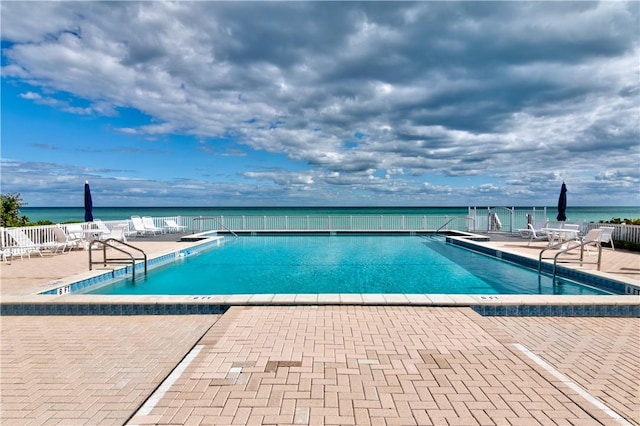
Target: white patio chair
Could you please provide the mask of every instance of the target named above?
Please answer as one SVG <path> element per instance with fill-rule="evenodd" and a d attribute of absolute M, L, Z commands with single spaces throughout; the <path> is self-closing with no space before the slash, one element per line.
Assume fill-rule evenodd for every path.
<path fill-rule="evenodd" d="M 162 228 L 157 227 L 154 222 L 152 218 L 153 217 L 145 216 L 142 219 L 143 225 L 145 230 L 154 234 L 155 235 L 159 233 L 162 233 Z"/>
<path fill-rule="evenodd" d="M 102 220 L 98 219 L 94 219 L 93 223 L 96 225 L 98 231 L 100 231 L 96 234 L 98 238 L 98 239 L 103 240 L 111 237 L 111 231 Z"/>
<path fill-rule="evenodd" d="M 525 237 L 526 239 L 528 236 L 529 240 L 528 245 L 530 245 L 533 240 L 548 240 L 548 235 L 544 234 L 539 234 L 534 228 L 532 224 L 527 224 L 528 228 L 525 230 L 520 230 L 521 232 L 521 236 Z"/>
<path fill-rule="evenodd" d="M 65 225 L 68 244 L 70 251 L 73 246 L 77 248 L 83 247 L 81 248 L 86 249 L 87 243 L 85 236 L 84 231 L 80 223 L 74 223 Z"/>
<path fill-rule="evenodd" d="M 0 256 L 2 259 L 2 261 L 8 263 L 6 264 L 11 264 L 11 263 L 13 256 L 12 249 L 3 247 L 0 251 Z"/>
<path fill-rule="evenodd" d="M 533 226 L 534 228 L 539 235 L 544 235 L 547 233 L 542 229 L 548 227 L 549 221 L 546 220 L 542 221 L 535 221 L 534 219 Z"/>
<path fill-rule="evenodd" d="M 110 234 L 108 238 L 110 238 L 118 240 L 122 242 L 127 242 L 126 236 L 126 232 L 125 232 L 127 227 L 124 225 L 115 225 L 111 230 Z"/>
<path fill-rule="evenodd" d="M 577 240 L 574 244 L 579 245 L 584 244 L 588 254 L 591 255 L 589 248 L 590 244 L 596 247 L 600 247 L 600 242 L 602 231 L 602 229 L 592 229 L 583 237 Z"/>
<path fill-rule="evenodd" d="M 143 237 L 149 233 L 150 232 L 145 229 L 143 222 L 142 224 L 142 218 L 139 216 L 131 216 L 131 228 L 133 228 L 133 232 L 131 232 L 129 236 L 136 237 Z"/>
<path fill-rule="evenodd" d="M 54 236 L 56 240 L 60 245 L 62 253 L 64 253 L 68 246 L 70 252 L 72 245 L 76 245 L 76 242 L 71 240 L 68 234 L 61 227 L 57 227 L 53 229 Z"/>
<path fill-rule="evenodd" d="M 166 219 L 164 220 L 165 224 L 164 230 L 165 229 L 170 232 L 179 232 L 186 228 L 186 226 L 180 225 L 177 224 L 175 220 L 171 219 Z"/>
<path fill-rule="evenodd" d="M 615 251 L 612 235 L 615 229 L 614 227 L 599 227 L 602 231 L 600 239 L 601 244 L 602 243 L 608 243 L 610 244 L 613 251 Z"/>
<path fill-rule="evenodd" d="M 12 251 L 12 255 L 20 254 L 21 260 L 25 254 L 30 258 L 32 252 L 38 253 L 41 257 L 44 257 L 40 249 L 44 246 L 34 243 L 21 229 L 6 229 L 6 232 L 11 238 L 14 242 L 14 246 L 7 247 Z"/>
<path fill-rule="evenodd" d="M 578 224 L 564 224 L 561 229 L 563 229 L 569 231 L 576 231 L 574 232 L 576 233 L 572 232 L 561 233 L 561 238 L 565 241 L 575 239 L 575 240 L 579 240 L 580 236 L 580 225 Z"/>

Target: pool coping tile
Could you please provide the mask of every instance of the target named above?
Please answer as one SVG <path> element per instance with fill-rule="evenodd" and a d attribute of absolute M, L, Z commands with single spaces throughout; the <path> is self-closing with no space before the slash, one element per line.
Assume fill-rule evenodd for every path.
<path fill-rule="evenodd" d="M 254 304 L 262 304 L 269 303 L 273 300 L 274 294 L 252 294 L 254 295 L 250 295 L 249 302 L 249 303 Z"/>
<path fill-rule="evenodd" d="M 430 300 L 426 294 L 405 294 L 405 296 L 410 304 L 412 304 L 425 305 L 430 304 Z"/>
<path fill-rule="evenodd" d="M 363 303 L 368 304 L 381 304 L 385 303 L 385 301 L 384 294 L 380 293 L 364 293 L 366 294 L 362 294 L 363 302 Z"/>
<path fill-rule="evenodd" d="M 340 293 L 339 298 L 340 302 L 344 304 L 362 304 L 363 300 L 361 294 L 355 293 Z M 320 300 L 320 296 L 318 299 Z"/>
<path fill-rule="evenodd" d="M 453 299 L 452 299 L 450 295 L 444 294 L 428 294 L 427 296 L 431 301 L 433 304 L 440 305 L 453 305 L 455 304 Z"/>
<path fill-rule="evenodd" d="M 340 304 L 341 299 L 340 298 L 341 295 L 338 293 L 324 293 L 322 294 L 318 294 L 317 296 L 318 300 L 317 298 L 318 303 L 323 304 Z"/>

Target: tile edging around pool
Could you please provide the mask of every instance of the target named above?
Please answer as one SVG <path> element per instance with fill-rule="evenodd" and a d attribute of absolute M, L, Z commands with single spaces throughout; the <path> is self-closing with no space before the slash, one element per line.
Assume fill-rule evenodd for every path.
<path fill-rule="evenodd" d="M 0 316 L 70 316 L 169 315 L 200 315 L 223 314 L 231 306 L 334 306 L 338 305 L 361 306 L 405 306 L 441 308 L 470 308 L 480 315 L 485 316 L 551 316 L 574 317 L 640 317 L 640 304 L 534 304 L 510 303 L 504 304 L 471 302 L 462 304 L 440 303 L 398 303 L 362 302 L 342 303 L 317 301 L 313 302 L 299 302 L 226 303 L 176 302 L 136 303 L 117 302 L 103 303 L 64 303 L 48 302 L 0 303 Z"/>

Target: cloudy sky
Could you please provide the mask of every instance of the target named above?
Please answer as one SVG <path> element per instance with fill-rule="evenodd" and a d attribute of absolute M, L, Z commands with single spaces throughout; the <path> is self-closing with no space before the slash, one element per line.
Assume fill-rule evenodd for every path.
<path fill-rule="evenodd" d="M 84 180 L 90 181 L 96 206 L 380 206 L 553 205 L 565 180 L 572 205 L 640 205 L 640 2 L 183 2 L 1 2 L 2 54 L 1 175 L 2 193 L 20 192 L 29 206 L 81 206 Z"/>

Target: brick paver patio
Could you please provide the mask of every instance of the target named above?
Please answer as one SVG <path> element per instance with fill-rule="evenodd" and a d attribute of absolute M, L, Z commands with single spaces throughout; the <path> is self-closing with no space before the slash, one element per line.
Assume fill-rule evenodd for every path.
<path fill-rule="evenodd" d="M 2 316 L 0 320 L 2 341 L 0 352 L 0 424 L 4 426 L 15 425 L 122 425 L 217 319 L 219 316 L 138 316 L 134 317 L 116 316 L 85 317 L 81 316 L 56 317 L 18 316 Z"/>
<path fill-rule="evenodd" d="M 587 319 L 563 318 L 569 325 L 565 334 L 573 336 L 571 341 L 547 340 L 545 334 L 557 332 L 559 327 L 546 328 L 546 318 L 504 319 L 497 321 L 480 317 L 468 308 L 323 306 L 266 307 L 232 307 L 199 343 L 201 351 L 175 384 L 148 414 L 134 416 L 129 424 L 214 424 L 417 425 L 513 425 L 560 424 L 573 425 L 620 424 L 564 385 L 517 350 L 512 344 L 521 340 L 533 350 L 552 351 L 551 361 L 559 361 L 563 370 L 631 421 L 637 421 L 639 393 L 631 384 L 638 383 L 639 367 L 633 359 L 638 350 L 637 334 L 640 320 L 611 318 Z M 618 374 L 594 373 L 595 382 L 584 376 L 582 365 L 593 370 L 623 360 Z M 519 339 L 523 320 L 535 324 L 523 340 Z M 618 328 L 618 333 L 600 337 L 598 328 Z M 569 355 L 572 365 L 565 365 L 564 355 Z M 597 336 L 598 346 L 588 344 Z M 592 331 L 582 326 L 595 326 Z"/>
<path fill-rule="evenodd" d="M 236 306 L 223 315 L 177 316 L 78 316 L 68 317 L 0 316 L 0 424 L 4 425 L 241 424 L 447 424 L 640 425 L 640 318 L 482 317 L 465 307 L 403 306 L 326 306 Z M 0 296 L 26 297 L 69 275 L 86 276 L 86 253 L 76 252 L 52 257 L 17 260 L 11 265 L 0 265 Z M 617 252 L 607 254 L 619 260 L 615 270 L 607 271 L 621 277 L 637 274 L 639 257 Z M 567 384 L 532 360 L 515 344 L 520 344 L 571 381 Z M 177 245 L 169 242 L 141 242 L 151 252 L 163 252 Z M 624 420 L 617 420 L 569 386 L 573 384 Z M 174 371 L 177 379 L 171 387 L 165 379 Z M 178 375 L 183 358 L 192 362 Z"/>

